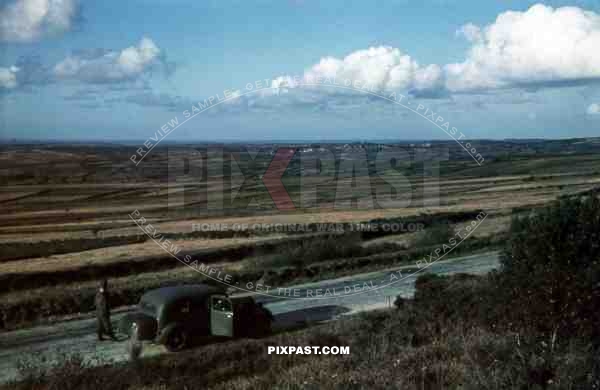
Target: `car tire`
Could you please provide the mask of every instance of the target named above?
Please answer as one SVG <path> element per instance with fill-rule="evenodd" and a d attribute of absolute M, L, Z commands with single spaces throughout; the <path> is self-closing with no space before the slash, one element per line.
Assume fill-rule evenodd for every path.
<path fill-rule="evenodd" d="M 188 337 L 186 333 L 183 329 L 179 328 L 173 328 L 169 333 L 165 341 L 165 346 L 168 351 L 173 352 L 177 352 L 185 349 L 187 345 Z"/>

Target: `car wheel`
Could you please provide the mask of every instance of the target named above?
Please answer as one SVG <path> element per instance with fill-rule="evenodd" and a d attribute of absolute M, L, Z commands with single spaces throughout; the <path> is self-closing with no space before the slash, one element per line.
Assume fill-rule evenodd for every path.
<path fill-rule="evenodd" d="M 165 346 L 169 352 L 175 352 L 183 350 L 187 345 L 187 335 L 183 329 L 179 328 L 174 328 L 169 334 L 166 340 Z"/>

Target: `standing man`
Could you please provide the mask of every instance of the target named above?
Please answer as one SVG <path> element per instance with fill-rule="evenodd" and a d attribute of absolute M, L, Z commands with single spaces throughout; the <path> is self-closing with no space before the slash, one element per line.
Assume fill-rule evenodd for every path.
<path fill-rule="evenodd" d="M 107 280 L 103 280 L 99 287 L 95 297 L 96 315 L 97 316 L 98 326 L 97 330 L 98 334 L 98 340 L 101 341 L 103 340 L 103 335 L 108 335 L 113 341 L 117 341 L 117 339 L 113 332 L 112 327 L 110 320 L 110 316 L 109 297 L 107 289 Z"/>

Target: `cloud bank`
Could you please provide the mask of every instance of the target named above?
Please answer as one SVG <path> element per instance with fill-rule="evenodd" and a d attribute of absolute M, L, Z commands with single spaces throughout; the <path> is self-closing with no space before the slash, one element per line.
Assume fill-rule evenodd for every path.
<path fill-rule="evenodd" d="M 58 34 L 65 32 L 71 29 L 74 23 L 78 13 L 78 2 L 75 0 L 18 0 L 5 4 L 0 10 L 0 40 L 11 42 L 29 42 L 38 40 L 46 36 Z"/>
<path fill-rule="evenodd" d="M 304 82 L 309 82 L 317 77 L 356 80 L 366 83 L 378 91 L 406 91 L 417 97 L 442 97 L 452 93 L 479 93 L 483 91 L 511 88 L 532 88 L 575 85 L 600 80 L 600 15 L 575 7 L 554 8 L 538 4 L 523 12 L 509 11 L 500 14 L 492 24 L 481 27 L 471 23 L 461 26 L 456 35 L 466 38 L 471 44 L 464 61 L 442 65 L 431 64 L 423 66 L 399 49 L 387 46 L 373 47 L 353 52 L 343 58 L 325 57 L 304 72 Z M 286 80 L 286 86 L 295 86 L 288 76 L 279 79 L 275 84 Z"/>
<path fill-rule="evenodd" d="M 437 65 L 422 66 L 408 55 L 403 53 L 399 49 L 386 46 L 381 46 L 356 51 L 341 59 L 326 57 L 305 72 L 304 78 L 307 82 L 321 78 L 332 78 L 354 80 L 359 80 L 377 90 L 416 90 L 420 91 L 438 88 L 441 86 L 441 68 Z"/>
<path fill-rule="evenodd" d="M 473 43 L 463 63 L 448 64 L 444 68 L 446 79 L 446 88 L 452 91 L 501 88 L 531 84 L 547 86 L 600 78 L 600 15 L 575 7 L 555 8 L 538 4 L 523 12 L 508 11 L 500 14 L 494 23 L 482 28 L 469 23 L 458 31 Z"/>
<path fill-rule="evenodd" d="M 85 55 L 71 55 L 64 59 L 54 66 L 53 73 L 58 79 L 73 80 L 89 83 L 112 83 L 135 79 L 146 72 L 159 61 L 160 50 L 150 38 L 143 37 L 137 46 L 131 46 L 119 52 L 112 51 L 89 53 Z"/>
<path fill-rule="evenodd" d="M 84 84 L 115 84 L 139 81 L 143 76 L 152 72 L 155 68 L 166 67 L 170 69 L 171 65 L 165 62 L 164 54 L 150 38 L 143 37 L 137 45 L 131 46 L 119 51 L 99 49 L 81 51 L 70 55 L 52 66 L 45 65 L 36 57 L 24 57 L 19 59 L 15 65 L 8 67 L 0 67 L 0 90 L 13 90 L 19 87 L 35 85 L 36 86 L 62 81 L 69 82 L 76 82 Z"/>
<path fill-rule="evenodd" d="M 371 91 L 406 93 L 418 98 L 440 98 L 454 95 L 489 96 L 482 104 L 491 104 L 503 94 L 600 82 L 600 15 L 577 7 L 554 8 L 539 4 L 524 11 L 508 11 L 500 14 L 488 25 L 464 24 L 455 34 L 470 43 L 463 61 L 446 64 L 422 64 L 401 49 L 389 46 L 371 47 L 351 52 L 342 57 L 326 56 L 306 68 L 300 78 L 301 84 L 314 83 L 316 79 L 358 80 Z M 11 66 L 0 67 L 0 90 L 17 90 L 22 86 L 62 82 L 102 85 L 106 88 L 123 88 L 142 81 L 157 68 L 171 74 L 175 65 L 167 63 L 163 52 L 152 39 L 145 37 L 135 44 L 120 50 L 85 50 L 73 53 L 55 64 L 45 65 L 34 59 L 21 59 Z M 336 110 L 343 106 L 368 105 L 374 98 L 357 92 L 338 89 L 297 85 L 297 78 L 282 75 L 272 81 L 273 90 L 266 90 L 229 101 L 214 111 L 271 110 L 286 106 L 310 110 Z M 73 0 L 17 0 L 0 9 L 0 39 L 16 41 L 32 41 L 49 34 L 70 30 L 77 11 L 77 2 Z M 170 110 L 178 110 L 194 99 L 146 92 L 126 97 L 124 101 L 142 106 L 164 107 Z M 587 114 L 597 115 L 598 105 L 594 103 L 587 108 Z"/>
<path fill-rule="evenodd" d="M 577 7 L 554 8 L 538 4 L 524 11 L 509 11 L 499 14 L 491 24 L 479 26 L 469 22 L 457 30 L 457 36 L 468 41 L 470 46 L 463 61 L 449 64 L 422 64 L 401 49 L 389 46 L 370 47 L 352 52 L 342 57 L 326 56 L 308 67 L 299 78 L 287 75 L 275 78 L 271 85 L 275 90 L 264 90 L 224 104 L 213 111 L 262 111 L 277 110 L 287 107 L 310 110 L 337 110 L 344 106 L 368 105 L 374 98 L 357 92 L 306 84 L 319 84 L 316 80 L 330 79 L 360 81 L 362 86 L 369 85 L 369 90 L 385 94 L 391 92 L 407 93 L 417 98 L 440 98 L 455 95 L 488 96 L 475 102 L 481 106 L 489 104 L 514 104 L 531 102 L 530 98 L 519 98 L 519 93 L 538 89 L 600 82 L 600 15 Z M 72 56 L 57 64 L 54 71 L 58 77 L 92 83 L 108 83 L 135 78 L 147 71 L 160 56 L 160 51 L 150 39 L 120 52 L 97 53 L 91 56 Z M 158 93 L 129 96 L 126 101 L 143 106 L 159 106 L 175 111 L 192 100 Z M 10 74 L 0 75 L 0 83 L 11 84 Z M 598 106 L 593 104 L 586 112 L 595 116 Z"/>

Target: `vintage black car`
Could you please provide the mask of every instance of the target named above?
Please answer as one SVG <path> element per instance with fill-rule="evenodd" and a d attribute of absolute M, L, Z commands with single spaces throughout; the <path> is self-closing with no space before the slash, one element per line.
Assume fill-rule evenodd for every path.
<path fill-rule="evenodd" d="M 124 316 L 119 323 L 119 331 L 130 336 L 135 332 L 139 341 L 148 340 L 165 345 L 168 350 L 175 351 L 181 350 L 193 342 L 208 340 L 221 337 L 260 337 L 270 333 L 272 316 L 269 310 L 256 303 L 251 297 L 230 298 L 223 289 L 217 286 L 199 284 L 165 287 L 149 291 L 141 297 L 137 310 Z"/>

